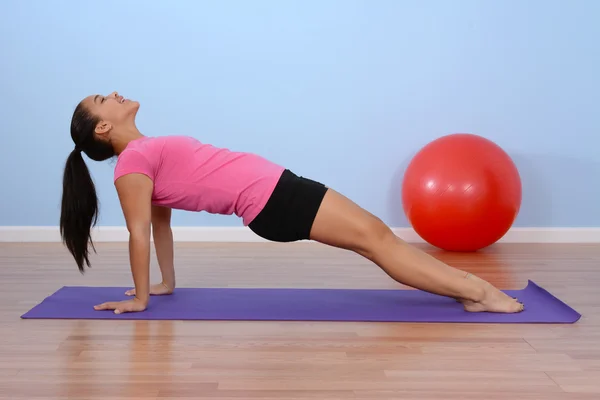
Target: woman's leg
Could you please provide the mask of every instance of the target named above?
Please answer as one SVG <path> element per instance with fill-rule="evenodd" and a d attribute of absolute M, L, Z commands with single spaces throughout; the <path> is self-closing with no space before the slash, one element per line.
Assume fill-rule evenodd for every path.
<path fill-rule="evenodd" d="M 428 292 L 460 299 L 467 311 L 478 312 L 483 311 L 509 313 L 522 311 L 523 305 L 485 281 L 463 271 L 454 268 L 419 250 L 400 239 L 379 219 L 334 190 L 329 189 L 326 194 L 313 224 L 310 236 L 312 240 L 329 245 L 353 251 L 372 261 L 384 270 L 387 274 L 400 283 Z"/>

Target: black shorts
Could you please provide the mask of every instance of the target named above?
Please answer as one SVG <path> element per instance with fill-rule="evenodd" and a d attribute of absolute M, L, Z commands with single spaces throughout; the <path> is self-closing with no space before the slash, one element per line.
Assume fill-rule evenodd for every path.
<path fill-rule="evenodd" d="M 303 177 L 298 176 L 286 169 L 283 173 L 267 203 L 263 209 L 248 226 L 255 233 L 265 239 L 278 242 L 290 242 L 309 239 L 312 226 L 323 199 L 328 189 L 325 185 Z"/>

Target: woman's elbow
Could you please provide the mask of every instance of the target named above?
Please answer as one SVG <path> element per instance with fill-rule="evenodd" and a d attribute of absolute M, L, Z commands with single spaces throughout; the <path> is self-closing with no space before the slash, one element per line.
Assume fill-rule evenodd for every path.
<path fill-rule="evenodd" d="M 132 224 L 128 226 L 128 230 L 130 235 L 130 238 L 135 239 L 144 240 L 149 239 L 150 235 L 150 223 L 135 223 L 137 224 Z"/>

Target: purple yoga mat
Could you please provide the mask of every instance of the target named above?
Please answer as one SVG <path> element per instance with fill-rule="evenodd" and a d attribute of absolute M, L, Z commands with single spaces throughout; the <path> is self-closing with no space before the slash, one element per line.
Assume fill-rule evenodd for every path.
<path fill-rule="evenodd" d="M 21 317 L 25 319 L 121 319 L 144 320 L 248 320 L 301 321 L 356 321 L 389 322 L 516 323 L 575 323 L 582 315 L 530 280 L 525 289 L 505 292 L 525 303 L 525 311 L 517 314 L 477 313 L 464 312 L 462 305 L 451 299 L 415 290 L 316 289 L 191 288 L 179 288 L 170 296 L 152 296 L 149 306 L 144 312 L 128 313 L 118 315 L 111 311 L 95 311 L 92 306 L 108 301 L 116 301 L 129 298 L 123 294 L 129 288 L 121 287 L 63 287 Z"/>

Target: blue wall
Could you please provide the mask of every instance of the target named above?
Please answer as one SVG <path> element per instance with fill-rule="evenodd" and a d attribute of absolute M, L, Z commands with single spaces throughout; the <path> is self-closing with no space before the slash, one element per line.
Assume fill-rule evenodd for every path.
<path fill-rule="evenodd" d="M 3 0 L 0 4 L 0 130 L 4 147 L 0 163 L 1 182 L 0 225 L 58 225 L 63 162 L 73 146 L 69 134 L 70 114 L 79 100 L 89 94 L 115 91 L 140 101 L 139 128 L 147 135 L 188 134 L 219 146 L 261 153 L 303 175 L 318 179 L 341 191 L 394 226 L 408 226 L 402 212 L 399 193 L 402 173 L 413 153 L 432 139 L 452 132 L 472 132 L 491 138 L 509 152 L 521 171 L 524 187 L 523 206 L 515 226 L 600 226 L 600 111 L 600 1 L 554 0 L 437 1 L 363 0 L 115 1 L 45 1 Z M 102 201 L 101 225 L 123 225 L 123 218 L 112 182 L 114 162 L 90 163 Z M 241 225 L 237 218 L 176 212 L 174 225 Z"/>

